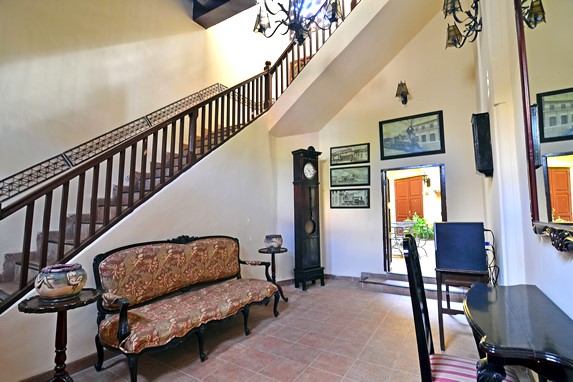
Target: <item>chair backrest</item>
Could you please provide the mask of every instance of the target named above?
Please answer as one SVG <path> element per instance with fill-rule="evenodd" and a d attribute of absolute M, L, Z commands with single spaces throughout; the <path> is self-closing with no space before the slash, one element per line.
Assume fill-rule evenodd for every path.
<path fill-rule="evenodd" d="M 421 268 L 415 239 L 412 235 L 407 234 L 403 241 L 403 252 L 405 259 L 408 277 L 416 335 L 421 375 L 422 382 L 432 382 L 432 373 L 430 361 L 430 354 L 434 354 L 433 342 L 426 298 Z"/>

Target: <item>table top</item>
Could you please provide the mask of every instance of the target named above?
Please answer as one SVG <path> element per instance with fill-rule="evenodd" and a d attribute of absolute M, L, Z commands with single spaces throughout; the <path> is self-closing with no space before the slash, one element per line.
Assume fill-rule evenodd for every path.
<path fill-rule="evenodd" d="M 21 301 L 18 306 L 19 311 L 26 313 L 48 313 L 66 311 L 87 305 L 95 302 L 101 293 L 99 290 L 91 288 L 84 288 L 78 295 L 71 299 L 54 301 L 47 300 L 43 299 L 38 295 L 25 300 Z"/>
<path fill-rule="evenodd" d="M 464 310 L 468 321 L 474 332 L 481 339 L 480 348 L 487 353 L 488 362 L 523 365 L 532 369 L 546 371 L 548 375 L 570 375 L 573 370 L 573 321 L 535 285 L 491 286 L 484 284 L 476 284 L 467 292 L 464 304 Z"/>
<path fill-rule="evenodd" d="M 258 250 L 259 253 L 265 253 L 269 254 L 276 253 L 283 253 L 288 251 L 288 249 L 284 247 L 275 248 L 273 247 L 267 248 L 269 247 L 265 247 Z"/>

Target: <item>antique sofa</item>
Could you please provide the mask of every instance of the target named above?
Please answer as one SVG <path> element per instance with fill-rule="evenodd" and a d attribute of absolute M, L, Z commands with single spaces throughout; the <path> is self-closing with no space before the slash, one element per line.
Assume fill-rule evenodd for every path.
<path fill-rule="evenodd" d="M 98 332 L 95 340 L 98 357 L 94 367 L 99 371 L 103 368 L 104 348 L 127 355 L 131 381 L 136 381 L 138 356 L 147 352 L 164 349 L 176 345 L 194 332 L 198 338 L 200 360 L 205 361 L 204 342 L 205 326 L 215 322 L 219 322 L 240 312 L 244 315 L 244 331 L 247 336 L 250 331 L 247 324 L 250 304 L 267 304 L 274 296 L 274 317 L 278 316 L 278 289 L 269 276 L 269 262 L 239 260 L 239 239 L 226 236 L 215 236 L 197 237 L 181 236 L 176 239 L 135 244 L 115 249 L 95 256 L 93 266 L 96 287 L 103 292 L 97 303 L 97 315 Z M 241 264 L 265 267 L 266 280 L 241 278 Z"/>

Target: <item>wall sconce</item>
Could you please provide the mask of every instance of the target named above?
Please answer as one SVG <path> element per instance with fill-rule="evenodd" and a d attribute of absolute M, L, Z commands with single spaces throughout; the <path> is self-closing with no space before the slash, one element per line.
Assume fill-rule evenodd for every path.
<path fill-rule="evenodd" d="M 431 179 L 427 176 L 429 175 L 423 174 L 422 176 L 422 180 L 426 187 L 431 187 Z"/>
<path fill-rule="evenodd" d="M 400 97 L 403 105 L 406 105 L 408 100 L 409 91 L 408 90 L 405 82 L 400 81 L 397 88 L 396 93 L 396 97 Z"/>
<path fill-rule="evenodd" d="M 446 48 L 451 47 L 461 48 L 468 39 L 471 43 L 476 40 L 478 34 L 482 29 L 482 22 L 481 17 L 479 14 L 479 0 L 472 0 L 471 9 L 467 11 L 463 11 L 459 0 L 444 0 L 443 9 L 444 17 L 453 16 L 454 22 L 451 26 L 448 22 Z M 465 28 L 462 34 L 457 24 L 464 24 Z M 462 19 L 459 15 L 460 13 L 466 15 L 466 17 Z"/>
<path fill-rule="evenodd" d="M 530 6 L 523 6 L 527 0 L 521 0 L 522 6 L 523 21 L 530 29 L 534 29 L 537 25 L 537 24 L 541 22 L 545 22 L 545 13 L 543 5 L 541 0 L 532 0 Z"/>

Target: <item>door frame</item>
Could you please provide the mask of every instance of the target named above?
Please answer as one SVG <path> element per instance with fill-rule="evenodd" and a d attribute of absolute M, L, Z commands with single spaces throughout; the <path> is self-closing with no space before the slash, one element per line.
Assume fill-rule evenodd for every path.
<path fill-rule="evenodd" d="M 441 207 L 442 213 L 442 221 L 447 221 L 446 185 L 445 163 L 434 163 L 436 164 L 431 164 L 407 166 L 392 168 L 385 168 L 381 169 L 381 180 L 382 202 L 382 216 L 383 238 L 383 247 L 384 269 L 385 273 L 389 273 L 391 268 L 391 240 L 388 227 L 391 225 L 391 214 L 388 206 L 391 201 L 390 198 L 390 187 L 387 175 L 387 171 L 396 171 L 414 169 L 419 169 L 433 167 L 438 167 L 440 174 Z"/>

